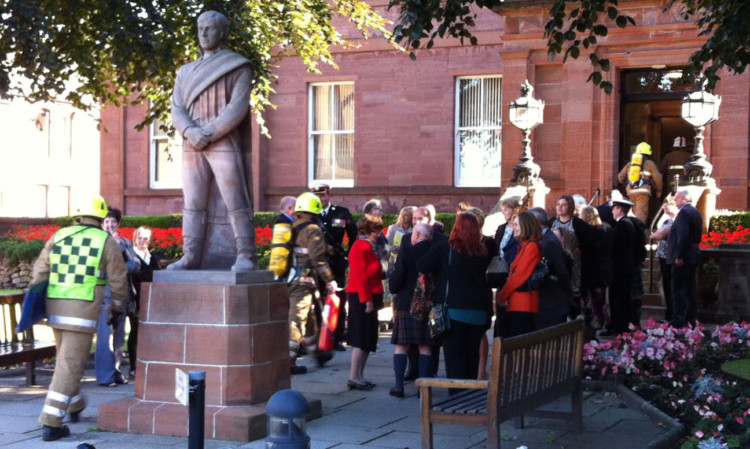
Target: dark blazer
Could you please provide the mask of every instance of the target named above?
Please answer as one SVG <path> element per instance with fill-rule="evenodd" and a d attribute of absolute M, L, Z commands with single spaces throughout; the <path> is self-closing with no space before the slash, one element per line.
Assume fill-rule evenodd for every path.
<path fill-rule="evenodd" d="M 428 240 L 419 242 L 412 247 L 411 240 L 411 233 L 408 233 L 402 237 L 402 244 L 392 273 L 389 279 L 389 289 L 391 293 L 395 294 L 394 301 L 395 308 L 398 310 L 410 310 L 411 303 L 419 272 L 417 270 L 416 264 L 417 260 L 427 253 L 434 243 Z"/>
<path fill-rule="evenodd" d="M 273 225 L 280 224 L 293 224 L 294 220 L 290 218 L 286 215 L 283 213 L 281 213 L 278 218 L 274 221 Z"/>
<path fill-rule="evenodd" d="M 601 221 L 608 224 L 612 227 L 616 224 L 612 212 L 612 207 L 609 203 L 605 203 L 595 207 L 597 208 Z"/>
<path fill-rule="evenodd" d="M 555 283 L 539 287 L 539 309 L 535 317 L 537 329 L 541 329 L 563 323 L 569 311 L 571 294 L 570 275 L 567 268 L 566 257 L 563 248 L 555 234 L 547 227 L 540 242 L 542 257 L 546 259 L 551 273 L 559 280 Z"/>
<path fill-rule="evenodd" d="M 345 235 L 348 236 L 350 248 L 357 239 L 357 226 L 349 210 L 345 207 L 331 204 L 326 216 L 321 216 L 321 220 L 324 230 L 326 244 L 331 248 L 329 251 L 329 264 L 333 272 L 336 282 L 341 286 L 345 285 L 346 281 L 347 257 L 347 251 L 343 249 L 342 242 Z"/>
<path fill-rule="evenodd" d="M 614 278 L 619 285 L 630 285 L 630 279 L 635 272 L 634 268 L 635 266 L 633 246 L 635 243 L 635 229 L 633 223 L 624 217 L 617 221 L 614 230 L 614 237 L 612 251 L 612 266 Z"/>
<path fill-rule="evenodd" d="M 667 243 L 667 264 L 674 264 L 675 259 L 681 259 L 687 264 L 697 264 L 701 262 L 701 254 L 699 246 L 702 235 L 702 217 L 700 213 L 693 205 L 688 203 L 683 206 L 678 213 L 670 230 Z"/>
<path fill-rule="evenodd" d="M 594 287 L 606 287 L 611 284 L 613 275 L 612 268 L 612 254 L 614 239 L 614 231 L 612 227 L 606 223 L 602 223 L 602 227 L 598 227 L 586 224 L 586 230 L 582 235 L 585 237 L 579 239 L 579 248 L 581 251 L 582 290 Z M 576 231 L 578 237 L 578 228 Z"/>

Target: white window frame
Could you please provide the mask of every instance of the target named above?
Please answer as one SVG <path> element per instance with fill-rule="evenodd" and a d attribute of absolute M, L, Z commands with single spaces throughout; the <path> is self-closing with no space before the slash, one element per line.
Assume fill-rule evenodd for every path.
<path fill-rule="evenodd" d="M 307 128 L 308 132 L 308 184 L 315 182 L 324 182 L 328 184 L 332 187 L 340 187 L 349 188 L 354 187 L 354 178 L 335 178 L 335 164 L 333 164 L 334 175 L 333 179 L 315 179 L 315 157 L 314 136 L 326 134 L 335 135 L 354 134 L 355 129 L 348 129 L 322 132 L 320 131 L 313 131 L 315 115 L 314 95 L 313 94 L 314 89 L 323 86 L 355 85 L 354 81 L 338 81 L 336 82 L 324 82 L 310 83 L 308 86 L 308 124 Z M 335 158 L 335 150 L 331 153 Z M 331 94 L 331 101 L 335 98 Z"/>
<path fill-rule="evenodd" d="M 470 126 L 462 127 L 459 122 L 460 118 L 461 106 L 460 101 L 461 97 L 460 86 L 462 80 L 473 79 L 499 78 L 501 83 L 501 95 L 495 102 L 500 108 L 500 117 L 503 113 L 502 92 L 502 74 L 488 74 L 486 75 L 475 75 L 459 76 L 455 77 L 454 126 L 454 185 L 457 187 L 501 187 L 502 179 L 502 123 L 498 126 Z M 487 130 L 500 132 L 501 142 L 499 149 L 498 162 L 498 171 L 497 176 L 492 179 L 487 178 L 469 177 L 461 177 L 461 131 L 484 131 Z M 479 113 L 483 112 L 484 108 L 480 107 Z M 484 83 L 482 88 L 484 91 Z"/>
<path fill-rule="evenodd" d="M 177 132 L 173 138 L 156 129 L 158 124 L 154 122 L 149 125 L 149 188 L 154 190 L 175 189 L 182 189 L 182 180 L 177 181 L 157 180 L 157 172 L 158 144 L 166 140 L 169 146 L 182 152 L 181 143 L 181 138 Z M 179 169 L 181 174 L 181 154 L 180 157 L 180 165 Z"/>

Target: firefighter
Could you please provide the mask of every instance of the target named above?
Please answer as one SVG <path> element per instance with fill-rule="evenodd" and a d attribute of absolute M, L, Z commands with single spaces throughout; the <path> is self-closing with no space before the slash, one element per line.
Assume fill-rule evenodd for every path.
<path fill-rule="evenodd" d="M 310 317 L 310 324 L 314 325 L 316 321 L 311 313 L 313 301 L 319 301 L 321 287 L 326 286 L 328 291 L 336 291 L 337 286 L 331 269 L 328 263 L 327 249 L 323 230 L 320 224 L 320 214 L 323 208 L 321 200 L 313 192 L 305 192 L 297 198 L 294 210 L 292 262 L 290 266 L 289 281 L 290 306 L 289 310 L 291 374 L 303 374 L 307 372 L 307 367 L 296 365 L 296 359 L 301 350 L 307 351 L 316 361 L 318 366 L 322 366 L 334 356 L 328 351 L 320 351 L 317 346 L 319 336 L 317 332 L 306 333 L 306 326 Z"/>
<path fill-rule="evenodd" d="M 658 167 L 650 158 L 652 154 L 651 146 L 645 142 L 641 142 L 636 148 L 631 160 L 622 170 L 618 175 L 618 180 L 620 184 L 625 184 L 627 195 L 634 204 L 633 213 L 645 223 L 647 222 L 650 200 L 654 195 L 657 199 L 661 197 L 662 189 L 662 176 Z"/>
<path fill-rule="evenodd" d="M 57 349 L 56 364 L 53 376 L 39 421 L 43 426 L 43 441 L 53 441 L 70 435 L 69 427 L 63 425 L 63 420 L 68 412 L 72 422 L 78 422 L 80 415 L 86 404 L 84 398 L 79 394 L 80 384 L 91 351 L 92 341 L 103 300 L 105 285 L 109 284 L 112 295 L 112 308 L 109 314 L 109 322 L 116 321 L 123 313 L 128 296 L 127 270 L 121 251 L 117 244 L 100 226 L 108 211 L 105 201 L 101 196 L 97 196 L 77 208 L 73 214 L 74 220 L 73 225 L 59 230 L 46 244 L 34 265 L 31 286 L 48 281 L 46 305 L 48 324 L 53 330 Z"/>

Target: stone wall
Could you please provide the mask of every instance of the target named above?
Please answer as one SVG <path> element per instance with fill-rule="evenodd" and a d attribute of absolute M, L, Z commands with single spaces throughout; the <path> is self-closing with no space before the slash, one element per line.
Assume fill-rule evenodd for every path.
<path fill-rule="evenodd" d="M 21 262 L 16 266 L 10 267 L 5 263 L 5 259 L 0 257 L 0 289 L 23 289 L 27 287 L 31 279 L 31 275 L 34 261 L 28 262 Z"/>

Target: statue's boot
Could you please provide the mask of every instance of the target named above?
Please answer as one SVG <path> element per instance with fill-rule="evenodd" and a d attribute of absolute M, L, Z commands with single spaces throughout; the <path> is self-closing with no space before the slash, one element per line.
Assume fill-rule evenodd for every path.
<path fill-rule="evenodd" d="M 229 219 L 235 235 L 235 239 L 237 250 L 237 256 L 235 264 L 231 268 L 231 272 L 248 272 L 253 270 L 257 267 L 255 248 L 255 231 L 251 209 L 241 209 L 243 210 L 231 211 L 229 214 Z"/>
<path fill-rule="evenodd" d="M 205 231 L 206 219 L 206 211 L 183 210 L 183 256 L 176 262 L 171 264 L 166 268 L 169 270 L 184 270 L 195 269 L 199 267 L 202 255 L 203 240 Z"/>

